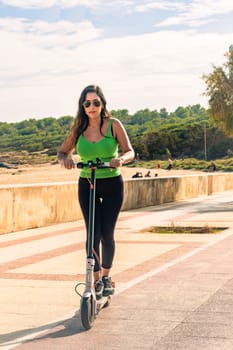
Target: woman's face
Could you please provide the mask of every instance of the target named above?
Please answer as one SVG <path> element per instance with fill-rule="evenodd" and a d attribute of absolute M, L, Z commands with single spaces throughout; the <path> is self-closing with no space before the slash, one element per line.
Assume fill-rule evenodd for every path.
<path fill-rule="evenodd" d="M 102 103 L 100 97 L 94 92 L 90 92 L 88 93 L 87 94 L 85 100 L 83 103 L 83 107 L 88 118 L 92 119 L 99 118 L 101 113 L 102 107 Z"/>

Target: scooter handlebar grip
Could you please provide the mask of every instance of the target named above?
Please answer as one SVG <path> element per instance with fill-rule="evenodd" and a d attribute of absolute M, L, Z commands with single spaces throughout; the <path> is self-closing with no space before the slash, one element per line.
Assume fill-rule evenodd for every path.
<path fill-rule="evenodd" d="M 82 162 L 74 162 L 75 166 L 80 169 L 85 168 L 83 167 L 88 167 L 89 165 L 88 163 L 86 164 Z M 100 164 L 96 164 L 97 166 L 97 168 L 110 168 L 110 162 L 104 162 Z M 94 163 L 93 165 L 95 165 Z"/>
<path fill-rule="evenodd" d="M 74 162 L 75 166 L 78 168 L 83 168 L 84 166 L 85 165 L 81 162 Z"/>

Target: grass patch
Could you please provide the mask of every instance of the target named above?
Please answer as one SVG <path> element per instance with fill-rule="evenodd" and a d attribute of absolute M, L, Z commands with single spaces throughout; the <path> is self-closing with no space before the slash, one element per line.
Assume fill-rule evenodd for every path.
<path fill-rule="evenodd" d="M 207 226 L 209 225 L 199 227 L 185 226 L 175 226 L 171 225 L 173 226 L 152 226 L 144 229 L 140 232 L 147 233 L 145 232 L 149 233 L 166 234 L 216 234 L 228 228 L 225 227 L 213 227 Z"/>
<path fill-rule="evenodd" d="M 184 159 L 179 159 L 173 160 L 173 169 L 196 170 L 204 171 L 208 171 L 210 164 L 210 160 L 199 160 L 195 158 L 186 158 Z M 132 167 L 141 167 L 151 169 L 157 169 L 158 162 L 159 164 L 160 162 L 161 169 L 166 169 L 168 164 L 167 160 L 162 160 L 140 161 L 136 161 L 130 165 L 127 166 Z M 218 171 L 225 172 L 232 172 L 233 170 L 233 158 L 231 157 L 232 158 L 217 159 L 213 160 L 216 166 L 216 170 Z"/>

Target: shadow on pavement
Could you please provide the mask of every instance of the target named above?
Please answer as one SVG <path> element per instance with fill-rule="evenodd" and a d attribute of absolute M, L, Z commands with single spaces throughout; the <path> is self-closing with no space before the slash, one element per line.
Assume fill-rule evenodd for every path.
<path fill-rule="evenodd" d="M 0 347 L 8 345 L 15 345 L 23 343 L 26 344 L 31 343 L 37 340 L 41 340 L 51 338 L 61 338 L 71 336 L 85 331 L 81 323 L 80 314 L 79 309 L 73 317 L 59 321 L 50 323 L 36 328 L 27 329 L 21 330 L 3 335 L 0 335 Z M 28 338 L 24 340 L 25 336 Z M 30 335 L 32 336 L 30 339 Z"/>

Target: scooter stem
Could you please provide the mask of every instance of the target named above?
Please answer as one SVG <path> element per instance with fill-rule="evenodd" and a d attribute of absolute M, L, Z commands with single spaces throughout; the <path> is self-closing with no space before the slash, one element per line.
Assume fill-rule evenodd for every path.
<path fill-rule="evenodd" d="M 94 258 L 93 253 L 94 234 L 94 230 L 95 210 L 95 184 L 96 186 L 95 171 L 96 170 L 93 166 L 93 168 L 91 168 L 90 190 L 89 201 L 90 208 L 89 209 L 89 223 L 88 228 L 87 247 L 87 258 L 93 259 Z"/>

